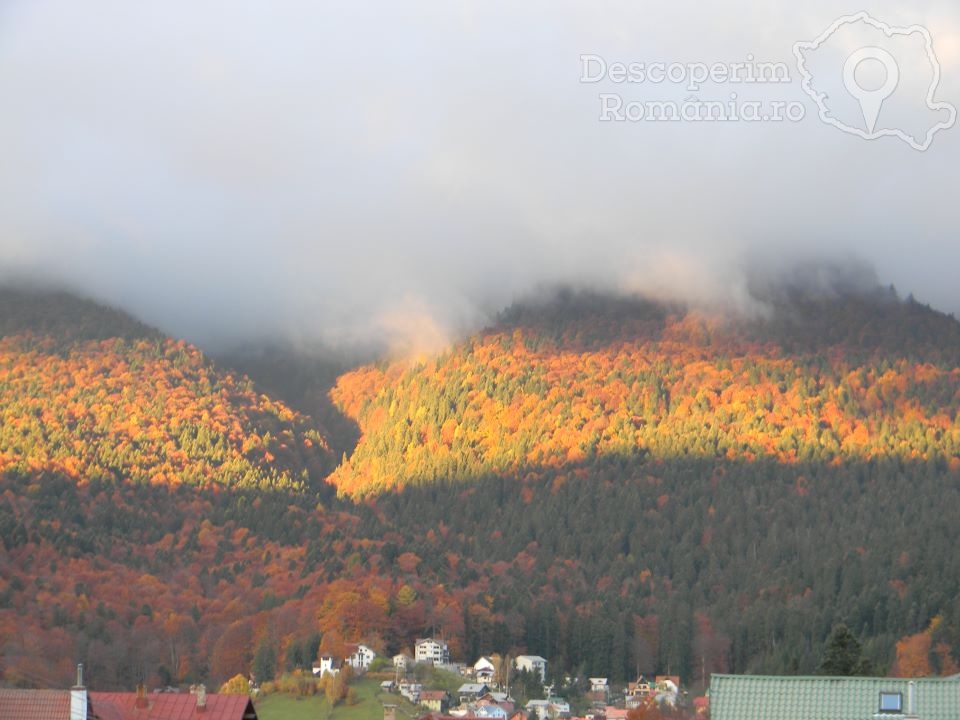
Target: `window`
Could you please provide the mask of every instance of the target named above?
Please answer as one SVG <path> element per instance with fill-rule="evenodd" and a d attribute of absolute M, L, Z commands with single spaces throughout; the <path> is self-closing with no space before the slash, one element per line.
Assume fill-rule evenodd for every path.
<path fill-rule="evenodd" d="M 902 713 L 902 693 L 898 692 L 880 692 L 880 700 L 879 713 Z"/>

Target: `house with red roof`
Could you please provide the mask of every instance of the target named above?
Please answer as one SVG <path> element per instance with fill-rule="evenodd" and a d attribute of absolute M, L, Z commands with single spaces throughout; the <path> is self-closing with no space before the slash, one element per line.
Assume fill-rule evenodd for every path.
<path fill-rule="evenodd" d="M 82 666 L 78 670 L 78 684 L 69 690 L 37 690 L 0 688 L 0 719 L 5 720 L 259 720 L 252 702 L 247 695 L 229 695 L 207 694 L 203 686 L 197 686 L 189 692 L 157 692 L 148 694 L 141 685 L 136 693 L 104 692 L 89 692 L 82 682 Z"/>
<path fill-rule="evenodd" d="M 98 718 L 94 712 L 86 689 L 83 683 L 83 665 L 78 665 L 77 684 L 69 690 L 37 690 L 0 688 L 0 717 L 4 720 L 112 720 L 105 718 Z"/>
<path fill-rule="evenodd" d="M 428 690 L 420 693 L 419 698 L 419 704 L 434 712 L 442 715 L 446 714 L 449 708 L 450 698 L 448 692 L 441 690 Z"/>
<path fill-rule="evenodd" d="M 0 688 L 0 717 L 4 720 L 71 720 L 74 715 L 72 711 L 72 696 L 70 690 L 33 690 Z M 95 717 L 88 703 L 88 699 L 84 697 L 76 706 L 77 716 L 87 720 Z"/>
<path fill-rule="evenodd" d="M 202 685 L 188 693 L 145 693 L 142 687 L 135 693 L 90 692 L 90 701 L 97 720 L 258 720 L 252 701 L 246 694 L 207 694 Z"/>

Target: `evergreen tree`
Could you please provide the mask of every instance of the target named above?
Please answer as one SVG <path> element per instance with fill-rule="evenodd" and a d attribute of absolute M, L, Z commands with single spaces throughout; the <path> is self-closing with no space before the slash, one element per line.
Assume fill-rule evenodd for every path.
<path fill-rule="evenodd" d="M 845 624 L 835 626 L 827 641 L 820 667 L 821 674 L 835 676 L 847 676 L 868 675 L 871 671 L 869 664 L 862 656 L 862 648 L 860 643 Z"/>
<path fill-rule="evenodd" d="M 264 639 L 259 645 L 254 656 L 252 668 L 253 674 L 258 682 L 262 682 L 272 680 L 276 673 L 276 666 L 277 660 L 276 651 L 273 645 L 268 640 Z"/>

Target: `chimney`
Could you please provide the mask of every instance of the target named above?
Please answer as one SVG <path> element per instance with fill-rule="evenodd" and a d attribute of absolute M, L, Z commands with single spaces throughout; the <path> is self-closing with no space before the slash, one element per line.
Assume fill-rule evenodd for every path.
<path fill-rule="evenodd" d="M 137 686 L 137 690 L 135 704 L 136 709 L 144 709 L 148 707 L 148 701 L 146 695 L 146 690 L 143 683 L 139 683 Z"/>
<path fill-rule="evenodd" d="M 916 713 L 916 682 L 912 680 L 908 682 L 906 719 L 916 719 L 919 717 Z"/>
<path fill-rule="evenodd" d="M 88 716 L 88 698 L 87 691 L 83 683 L 83 663 L 77 665 L 77 683 L 70 691 L 70 720 L 87 720 Z"/>
<path fill-rule="evenodd" d="M 204 684 L 199 684 L 196 688 L 196 712 L 201 713 L 205 712 L 206 706 L 206 689 Z"/>

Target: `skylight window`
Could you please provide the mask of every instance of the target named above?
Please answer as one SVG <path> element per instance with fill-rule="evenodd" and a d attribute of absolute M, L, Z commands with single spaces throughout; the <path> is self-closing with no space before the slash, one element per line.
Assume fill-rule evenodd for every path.
<path fill-rule="evenodd" d="M 880 692 L 880 701 L 879 712 L 884 713 L 893 714 L 902 712 L 902 693 L 898 692 Z"/>

